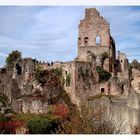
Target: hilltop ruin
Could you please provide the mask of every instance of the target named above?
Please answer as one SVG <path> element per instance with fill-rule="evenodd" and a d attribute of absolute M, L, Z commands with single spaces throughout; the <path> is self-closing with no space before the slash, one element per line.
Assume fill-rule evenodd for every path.
<path fill-rule="evenodd" d="M 111 120 L 115 122 L 119 121 L 124 123 L 120 129 L 120 133 L 132 133 L 140 124 L 139 118 L 140 116 L 140 70 L 134 68 L 130 66 L 129 62 L 125 54 L 119 51 L 116 55 L 116 50 L 115 41 L 110 33 L 110 27 L 109 23 L 105 20 L 95 8 L 90 8 L 85 10 L 85 18 L 81 20 L 78 29 L 78 52 L 77 56 L 73 61 L 67 62 L 53 62 L 51 65 L 47 63 L 41 63 L 34 59 L 28 58 L 21 59 L 14 62 L 14 66 L 7 65 L 3 68 L 1 68 L 0 75 L 0 88 L 1 94 L 5 94 L 8 98 L 12 108 L 15 112 L 20 113 L 34 113 L 36 114 L 47 113 L 49 105 L 58 94 L 63 89 L 67 92 L 72 102 L 82 111 L 81 104 L 86 103 L 90 108 L 90 109 L 94 108 L 100 104 L 106 107 L 105 118 L 111 116 Z M 42 73 L 42 79 L 37 79 L 36 75 L 38 67 L 47 72 Z M 1 113 L 3 113 L 6 109 L 1 103 Z M 96 99 L 97 95 L 101 95 L 101 98 Z M 65 102 L 60 100 L 58 101 L 63 104 Z M 43 84 L 43 80 L 47 81 Z"/>

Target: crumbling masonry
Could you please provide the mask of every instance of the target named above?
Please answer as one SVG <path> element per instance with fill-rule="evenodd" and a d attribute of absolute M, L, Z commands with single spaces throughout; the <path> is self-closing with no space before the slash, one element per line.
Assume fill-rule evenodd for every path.
<path fill-rule="evenodd" d="M 78 28 L 78 54 L 76 58 L 72 61 L 68 62 L 55 62 L 50 65 L 47 63 L 40 63 L 30 58 L 26 58 L 15 62 L 14 68 L 7 66 L 1 69 L 0 78 L 0 91 L 8 97 L 14 111 L 20 113 L 47 113 L 49 104 L 48 99 L 51 96 L 56 96 L 58 87 L 54 87 L 53 90 L 49 88 L 44 89 L 41 84 L 34 80 L 36 63 L 37 64 L 41 65 L 43 69 L 49 70 L 53 68 L 62 68 L 62 76 L 64 83 L 64 88 L 69 95 L 73 103 L 74 103 L 80 108 L 81 103 L 86 103 L 93 107 L 93 108 L 97 106 L 97 104 L 101 104 L 109 108 L 106 114 L 107 118 L 111 113 L 115 122 L 118 118 L 122 121 L 124 118 L 127 123 L 124 123 L 125 129 L 121 129 L 121 133 L 133 133 L 132 131 L 139 125 L 140 109 L 140 95 L 140 71 L 136 69 L 130 69 L 128 60 L 125 54 L 118 51 L 117 58 L 116 55 L 116 49 L 115 42 L 113 38 L 110 33 L 110 26 L 108 22 L 101 16 L 97 10 L 93 8 L 85 9 L 85 17 L 82 21 L 81 19 Z M 106 95 L 113 95 L 117 97 L 110 100 L 105 97 L 97 102 L 91 100 L 94 96 L 99 94 Z M 112 76 L 108 79 L 101 81 L 97 68 Z M 37 97 L 38 91 L 41 96 Z M 1 107 L 1 111 L 3 110 Z"/>

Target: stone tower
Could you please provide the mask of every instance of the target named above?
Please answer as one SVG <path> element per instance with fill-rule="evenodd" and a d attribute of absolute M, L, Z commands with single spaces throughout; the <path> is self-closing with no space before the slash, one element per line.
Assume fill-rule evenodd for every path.
<path fill-rule="evenodd" d="M 112 47 L 116 47 L 112 45 L 112 44 L 110 32 L 110 28 L 108 23 L 99 13 L 95 8 L 90 8 L 85 10 L 85 17 L 84 19 L 80 21 L 79 27 L 78 38 L 78 55 L 77 60 L 80 61 L 92 61 L 90 60 L 94 59 L 98 65 L 101 65 L 102 57 L 104 54 L 108 55 L 108 60 L 105 61 L 106 65 L 105 63 L 106 70 L 110 71 L 111 72 L 113 71 L 113 67 L 114 67 L 112 62 L 116 61 L 114 60 L 116 56 L 115 55 L 115 48 L 112 49 Z"/>

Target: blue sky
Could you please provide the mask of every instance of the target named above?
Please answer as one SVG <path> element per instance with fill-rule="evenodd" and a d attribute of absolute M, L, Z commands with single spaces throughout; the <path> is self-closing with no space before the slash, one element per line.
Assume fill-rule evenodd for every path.
<path fill-rule="evenodd" d="M 13 50 L 18 50 L 22 52 L 22 57 L 30 57 L 35 58 L 39 60 L 46 61 L 68 61 L 72 60 L 76 57 L 77 53 L 77 44 L 78 26 L 80 19 L 84 19 L 84 10 L 88 7 L 75 6 L 71 7 L 67 6 L 67 7 L 54 6 L 50 7 L 44 6 L 40 7 L 40 6 L 30 6 L 22 7 L 24 6 L 11 7 L 5 6 L 0 6 L 0 66 L 4 65 L 5 57 Z M 118 7 L 114 6 L 110 7 L 103 6 L 105 7 L 95 7 L 106 20 L 110 23 L 111 33 L 115 40 L 116 44 L 116 50 L 120 50 L 126 54 L 130 61 L 134 59 L 140 60 L 140 7 L 130 7 L 126 6 Z"/>

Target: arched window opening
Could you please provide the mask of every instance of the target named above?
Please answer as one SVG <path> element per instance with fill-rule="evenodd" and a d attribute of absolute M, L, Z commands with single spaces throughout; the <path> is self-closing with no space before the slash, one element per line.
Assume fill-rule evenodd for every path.
<path fill-rule="evenodd" d="M 100 36 L 96 36 L 96 44 L 100 44 L 101 42 L 101 37 Z"/>
<path fill-rule="evenodd" d="M 84 40 L 85 45 L 89 44 L 88 43 L 88 37 L 85 37 Z"/>

